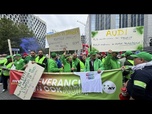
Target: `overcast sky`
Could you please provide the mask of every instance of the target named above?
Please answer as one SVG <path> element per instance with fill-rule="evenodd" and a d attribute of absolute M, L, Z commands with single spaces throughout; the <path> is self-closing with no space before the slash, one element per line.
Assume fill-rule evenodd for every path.
<path fill-rule="evenodd" d="M 60 32 L 66 30 L 75 28 L 79 27 L 80 29 L 80 35 L 85 35 L 85 26 L 83 24 L 87 24 L 86 23 L 88 15 L 86 14 L 46 14 L 48 15 L 44 14 L 40 14 L 38 15 L 34 15 L 37 16 L 45 22 L 46 22 L 47 29 L 47 33 L 50 32 L 52 32 L 52 30 L 58 32 Z M 84 23 L 82 24 L 80 23 Z"/>

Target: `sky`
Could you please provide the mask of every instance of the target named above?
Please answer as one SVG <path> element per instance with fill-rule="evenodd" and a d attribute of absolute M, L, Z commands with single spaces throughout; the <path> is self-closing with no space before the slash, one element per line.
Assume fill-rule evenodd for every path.
<path fill-rule="evenodd" d="M 38 17 L 46 23 L 47 29 L 47 33 L 54 31 L 59 32 L 66 30 L 67 30 L 79 27 L 80 29 L 80 35 L 85 35 L 85 25 L 83 24 L 86 24 L 88 15 L 86 14 L 41 14 L 37 15 L 38 14 L 34 15 Z"/>

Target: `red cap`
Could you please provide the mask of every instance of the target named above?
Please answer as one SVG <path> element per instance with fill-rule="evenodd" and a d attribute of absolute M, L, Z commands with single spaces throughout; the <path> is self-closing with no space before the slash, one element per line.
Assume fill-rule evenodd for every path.
<path fill-rule="evenodd" d="M 121 90 L 121 91 L 125 91 L 123 92 L 127 91 L 126 87 L 122 87 Z"/>
<path fill-rule="evenodd" d="M 106 55 L 106 52 L 103 52 L 100 54 L 105 55 Z"/>
<path fill-rule="evenodd" d="M 28 54 L 27 53 L 23 53 L 23 56 L 27 56 Z"/>

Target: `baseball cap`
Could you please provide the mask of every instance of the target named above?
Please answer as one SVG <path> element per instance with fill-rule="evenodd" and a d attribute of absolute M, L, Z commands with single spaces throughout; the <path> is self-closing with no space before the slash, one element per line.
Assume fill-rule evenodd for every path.
<path fill-rule="evenodd" d="M 141 58 L 147 61 L 151 61 L 152 59 L 152 55 L 150 53 L 144 52 L 139 52 L 139 53 L 134 55 L 130 55 L 131 57 L 136 58 Z"/>
<path fill-rule="evenodd" d="M 17 56 L 21 57 L 21 54 L 15 54 L 15 56 Z"/>
<path fill-rule="evenodd" d="M 120 57 L 125 57 L 125 53 L 124 53 L 120 55 L 122 56 Z"/>
<path fill-rule="evenodd" d="M 12 58 L 10 55 L 5 58 L 9 59 Z"/>
<path fill-rule="evenodd" d="M 67 56 L 66 59 L 67 60 L 70 58 L 72 58 L 72 56 Z"/>
<path fill-rule="evenodd" d="M 106 55 L 106 52 L 101 52 L 101 54 Z"/>
<path fill-rule="evenodd" d="M 52 54 L 51 52 L 51 57 L 53 58 L 57 56 L 57 54 L 53 52 Z"/>
<path fill-rule="evenodd" d="M 98 52 L 92 51 L 90 51 L 90 55 L 96 55 L 97 53 Z"/>
<path fill-rule="evenodd" d="M 132 51 L 129 50 L 125 52 L 125 55 L 128 56 L 133 54 Z"/>
<path fill-rule="evenodd" d="M 27 53 L 23 53 L 23 56 L 28 56 L 28 54 Z"/>

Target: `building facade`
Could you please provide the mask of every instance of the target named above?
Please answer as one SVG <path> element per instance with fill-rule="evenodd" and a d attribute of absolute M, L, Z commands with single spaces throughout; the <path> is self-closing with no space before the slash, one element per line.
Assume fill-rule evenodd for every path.
<path fill-rule="evenodd" d="M 35 35 L 34 37 L 36 38 L 39 43 L 39 46 L 40 44 L 41 48 L 45 48 L 45 43 L 46 27 L 46 23 L 38 17 L 33 15 L 34 14 L 0 14 L 0 18 L 5 18 L 10 19 L 16 23 L 22 23 L 28 26 L 29 30 L 32 30 Z"/>

